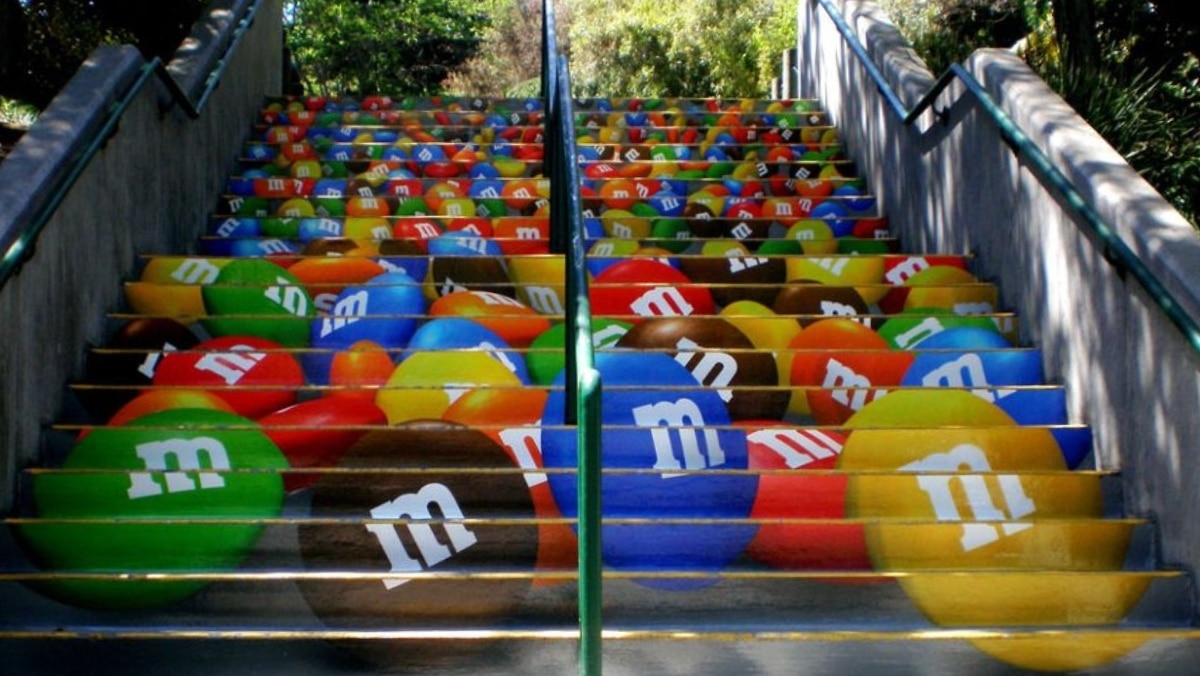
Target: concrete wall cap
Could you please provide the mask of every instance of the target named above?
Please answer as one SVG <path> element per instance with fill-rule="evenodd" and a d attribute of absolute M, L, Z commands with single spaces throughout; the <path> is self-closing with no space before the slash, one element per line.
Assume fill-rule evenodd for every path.
<path fill-rule="evenodd" d="M 138 49 L 128 45 L 97 47 L 0 165 L 0 250 L 6 251 L 20 233 L 13 230 L 28 219 L 52 197 L 44 186 L 54 185 L 70 168 L 70 163 L 103 124 L 112 106 L 132 85 L 145 62 Z"/>

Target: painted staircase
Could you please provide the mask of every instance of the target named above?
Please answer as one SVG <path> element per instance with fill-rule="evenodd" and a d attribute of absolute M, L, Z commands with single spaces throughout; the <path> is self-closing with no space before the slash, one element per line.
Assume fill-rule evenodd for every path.
<path fill-rule="evenodd" d="M 565 256 L 551 252 L 548 162 L 541 100 L 378 98 L 357 100 L 269 98 L 214 209 L 209 230 L 192 252 L 146 252 L 138 278 L 123 281 L 127 306 L 111 316 L 111 340 L 90 352 L 87 377 L 66 392 L 70 414 L 48 431 L 44 463 L 27 469 L 6 537 L 0 650 L 17 673 L 59 673 L 86 663 L 97 673 L 287 673 L 562 673 L 578 668 L 577 443 L 564 376 Z M 1120 473 L 1093 468 L 1088 425 L 1067 419 L 1063 389 L 1047 379 L 1038 347 L 1018 344 L 1018 321 L 963 254 L 904 251 L 816 101 L 643 100 L 575 101 L 592 334 L 602 385 L 604 667 L 612 673 L 667 674 L 803 673 L 1184 673 L 1196 655 L 1190 623 L 1191 578 L 1158 565 L 1152 521 L 1122 511 Z"/>

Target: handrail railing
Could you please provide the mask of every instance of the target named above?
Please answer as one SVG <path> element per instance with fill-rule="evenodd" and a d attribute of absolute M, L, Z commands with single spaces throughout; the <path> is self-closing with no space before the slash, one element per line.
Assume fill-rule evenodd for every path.
<path fill-rule="evenodd" d="M 599 676 L 602 669 L 602 583 L 600 503 L 601 378 L 595 366 L 587 276 L 584 260 L 586 246 L 583 235 L 583 223 L 568 59 L 557 52 L 553 0 L 543 0 L 542 92 L 545 112 L 546 169 L 551 181 L 550 231 L 551 251 L 565 256 L 565 391 L 564 424 L 576 426 L 578 504 L 577 527 L 579 572 L 578 595 L 580 637 L 579 670 L 582 676 Z"/>
<path fill-rule="evenodd" d="M 561 174 L 565 179 L 556 189 L 565 194 L 566 221 L 571 227 L 566 265 L 566 287 L 569 328 L 567 334 L 568 361 L 574 364 L 565 381 L 567 387 L 575 392 L 573 412 L 575 417 L 578 457 L 579 608 L 581 636 L 580 657 L 580 674 L 597 676 L 601 673 L 602 589 L 600 502 L 601 377 L 595 366 L 587 276 L 584 260 L 585 249 L 578 164 L 574 160 L 575 136 L 574 117 L 570 101 L 570 79 L 566 58 L 560 56 L 558 92 L 562 102 L 558 122 L 563 140 L 563 165 Z"/>
<path fill-rule="evenodd" d="M 20 231 L 0 232 L 0 289 L 13 276 L 33 253 L 37 239 L 44 228 L 96 154 L 100 151 L 115 132 L 125 112 L 155 76 L 164 84 L 172 103 L 178 106 L 190 119 L 198 119 L 210 97 L 217 87 L 229 61 L 228 57 L 237 47 L 256 16 L 262 1 L 254 0 L 234 27 L 233 33 L 222 54 L 205 79 L 205 86 L 195 101 L 184 91 L 161 59 L 156 56 L 145 64 L 136 80 L 110 109 L 104 120 L 79 152 L 70 158 L 69 164 L 48 191 L 48 196 Z"/>
<path fill-rule="evenodd" d="M 551 107 L 557 103 L 555 88 L 557 84 L 557 60 L 556 19 L 553 0 L 543 0 L 542 27 L 541 95 L 545 104 L 547 114 L 551 114 Z M 547 133 L 552 133 L 548 127 Z"/>
<path fill-rule="evenodd" d="M 921 114 L 932 107 L 936 97 L 957 78 L 977 100 L 1014 152 L 1027 159 L 1038 177 L 1057 193 L 1100 241 L 1105 259 L 1118 270 L 1118 274 L 1129 273 L 1141 284 L 1154 302 L 1180 331 L 1195 351 L 1200 352 L 1200 325 L 1183 307 L 1150 268 L 1130 248 L 1110 224 L 1105 222 L 1046 154 L 1023 133 L 1011 118 L 1000 107 L 976 78 L 959 64 L 952 64 L 912 109 L 907 109 L 832 0 L 812 0 L 824 9 L 891 109 L 907 125 L 912 124 Z"/>
<path fill-rule="evenodd" d="M 253 0 L 235 26 L 229 42 L 207 74 L 204 81 L 204 86 L 194 103 L 180 88 L 174 77 L 166 77 L 170 75 L 164 64 L 162 71 L 168 89 L 179 89 L 178 93 L 172 92 L 173 100 L 182 107 L 186 114 L 194 119 L 204 110 L 210 97 L 218 87 L 230 61 L 229 57 L 235 50 L 254 21 L 263 3 L 259 0 Z"/>

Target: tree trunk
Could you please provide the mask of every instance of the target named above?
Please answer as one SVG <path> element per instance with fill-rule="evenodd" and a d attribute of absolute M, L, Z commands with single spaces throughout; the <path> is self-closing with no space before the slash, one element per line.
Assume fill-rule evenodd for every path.
<path fill-rule="evenodd" d="M 1065 94 L 1068 101 L 1076 101 L 1078 96 L 1086 96 L 1098 77 L 1100 68 L 1100 51 L 1096 36 L 1096 23 L 1095 0 L 1052 0 L 1055 30 L 1062 61 Z"/>

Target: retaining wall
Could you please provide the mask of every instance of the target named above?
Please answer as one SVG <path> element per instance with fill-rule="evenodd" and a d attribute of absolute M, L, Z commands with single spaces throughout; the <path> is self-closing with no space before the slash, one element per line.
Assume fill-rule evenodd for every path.
<path fill-rule="evenodd" d="M 42 429 L 61 418 L 65 386 L 82 375 L 88 344 L 102 344 L 109 327 L 100 308 L 111 311 L 122 306 L 122 289 L 117 280 L 128 279 L 138 264 L 137 254 L 188 251 L 205 228 L 214 198 L 231 170 L 251 120 L 267 94 L 280 92 L 282 67 L 281 0 L 214 0 L 166 68 L 193 103 L 201 99 L 214 68 L 224 71 L 196 120 L 185 114 L 158 77 L 152 76 L 133 98 L 116 127 L 64 195 L 55 189 L 105 125 L 106 116 L 145 75 L 146 60 L 133 46 L 104 46 L 93 53 L 0 166 L 0 251 L 8 250 L 40 210 L 62 198 L 33 245 L 32 255 L 0 289 L 0 315 L 9 325 L 0 346 L 0 436 L 4 444 L 0 462 L 0 499 L 6 512 L 12 505 L 16 472 L 37 460 Z M 240 18 L 257 3 L 256 17 L 233 52 L 225 54 Z"/>
<path fill-rule="evenodd" d="M 935 108 L 907 126 L 893 113 L 824 10 L 813 0 L 800 0 L 798 48 L 799 95 L 821 99 L 907 251 L 974 253 L 979 278 L 1000 285 L 1004 307 L 1018 312 L 1023 342 L 1042 348 L 1047 378 L 1067 387 L 1071 421 L 1089 424 L 1096 434 L 1094 465 L 1122 471 L 1125 503 L 1130 515 L 1158 517 L 1164 564 L 1198 570 L 1200 562 L 1200 473 L 1190 465 L 1200 456 L 1200 359 L 1187 339 L 1152 301 L 1139 283 L 1107 260 L 1102 247 L 1083 222 L 1030 168 L 1027 159 L 1008 144 L 978 102 L 957 80 L 938 96 Z M 1088 204 L 1165 286 L 1188 315 L 1200 319 L 1200 235 L 1022 60 L 1005 50 L 978 50 L 964 65 L 1020 130 L 1054 162 Z M 858 0 L 837 0 L 836 5 L 909 111 L 929 92 L 936 80 L 877 4 Z"/>

